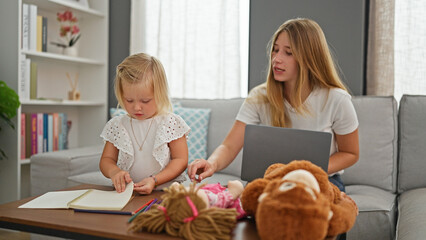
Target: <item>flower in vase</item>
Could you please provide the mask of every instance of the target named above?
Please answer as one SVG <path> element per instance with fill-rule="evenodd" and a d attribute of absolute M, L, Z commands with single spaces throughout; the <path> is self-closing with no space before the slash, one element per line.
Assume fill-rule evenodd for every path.
<path fill-rule="evenodd" d="M 81 35 L 80 30 L 77 24 L 78 21 L 71 11 L 67 10 L 66 11 L 57 13 L 57 19 L 60 24 L 59 34 L 61 38 L 62 42 L 63 43 L 51 42 L 54 44 L 60 47 L 61 47 L 65 48 L 74 46 L 79 39 Z"/>

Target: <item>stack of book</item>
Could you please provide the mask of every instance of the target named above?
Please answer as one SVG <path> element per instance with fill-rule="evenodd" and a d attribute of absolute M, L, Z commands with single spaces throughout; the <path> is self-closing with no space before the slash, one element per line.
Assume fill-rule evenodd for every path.
<path fill-rule="evenodd" d="M 71 125 L 71 121 L 68 121 L 66 113 L 21 113 L 21 159 L 26 159 L 37 153 L 47 152 L 68 149 L 68 135 Z"/>
<path fill-rule="evenodd" d="M 47 52 L 47 17 L 42 16 L 38 15 L 38 9 L 36 5 L 23 3 L 22 8 L 22 49 L 25 50 L 35 51 L 42 52 Z"/>

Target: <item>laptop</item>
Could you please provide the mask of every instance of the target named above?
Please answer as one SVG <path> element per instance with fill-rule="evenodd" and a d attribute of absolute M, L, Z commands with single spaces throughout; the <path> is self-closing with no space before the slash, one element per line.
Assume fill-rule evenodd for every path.
<path fill-rule="evenodd" d="M 246 124 L 243 152 L 241 174 L 241 179 L 247 181 L 251 181 L 257 178 L 263 178 L 266 168 L 275 163 L 282 163 L 287 164 L 294 160 L 308 160 L 320 167 L 327 172 L 328 166 L 331 143 L 332 133 L 325 132 L 276 127 Z"/>

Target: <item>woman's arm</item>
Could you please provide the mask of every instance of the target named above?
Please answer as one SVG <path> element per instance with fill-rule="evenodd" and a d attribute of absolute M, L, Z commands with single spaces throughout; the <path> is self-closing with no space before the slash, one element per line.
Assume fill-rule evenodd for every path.
<path fill-rule="evenodd" d="M 242 148 L 244 143 L 244 139 L 245 129 L 246 124 L 240 121 L 236 120 L 233 126 L 224 140 L 221 145 L 216 148 L 216 149 L 208 159 L 207 161 L 203 159 L 197 159 L 192 162 L 188 167 L 188 174 L 191 180 L 200 181 L 207 177 L 211 176 L 216 172 L 223 169 L 229 165 L 235 158 Z M 196 174 L 199 174 L 198 179 L 196 179 Z"/>
<path fill-rule="evenodd" d="M 329 164 L 328 169 L 328 173 L 331 174 L 339 171 L 349 167 L 356 163 L 359 158 L 359 145 L 358 128 L 353 132 L 345 135 L 341 135 L 335 134 L 336 141 L 338 146 L 338 151 L 330 156 Z"/>
<path fill-rule="evenodd" d="M 186 169 L 188 162 L 188 148 L 187 143 L 186 136 L 182 136 L 181 138 L 172 141 L 168 144 L 171 152 L 171 160 L 161 172 L 152 177 L 145 178 L 140 182 L 135 184 L 134 190 L 142 194 L 150 194 L 156 185 L 160 185 L 164 183 L 168 182 L 174 179 L 182 173 Z"/>
<path fill-rule="evenodd" d="M 111 179 L 118 193 L 124 191 L 126 184 L 132 181 L 128 172 L 122 170 L 117 166 L 118 154 L 119 150 L 111 143 L 107 141 L 105 144 L 104 148 L 99 165 L 99 167 L 104 176 Z"/>

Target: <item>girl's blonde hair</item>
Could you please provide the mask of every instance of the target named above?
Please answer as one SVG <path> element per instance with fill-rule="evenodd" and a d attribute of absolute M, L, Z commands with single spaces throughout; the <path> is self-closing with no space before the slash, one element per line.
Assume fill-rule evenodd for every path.
<path fill-rule="evenodd" d="M 206 206 L 205 202 L 196 194 L 200 187 L 196 187 L 194 182 L 190 184 L 189 190 L 181 184 L 176 188 L 172 187 L 164 189 L 165 193 L 162 197 L 163 200 L 160 205 L 154 204 L 149 211 L 142 213 L 135 218 L 129 228 L 130 231 L 147 231 L 153 233 L 158 233 L 165 232 L 171 236 L 180 237 L 191 240 L 206 239 L 214 239 L 223 240 L 230 239 L 232 231 L 236 224 L 237 213 L 234 208 L 230 209 L 211 207 Z M 199 213 L 195 217 L 193 210 L 188 203 L 190 200 Z M 186 221 L 189 217 L 191 220 Z"/>
<path fill-rule="evenodd" d="M 118 102 L 121 107 L 124 108 L 123 96 L 123 81 L 130 84 L 141 83 L 146 87 L 149 88 L 153 91 L 155 101 L 157 108 L 157 114 L 168 112 L 170 112 L 172 108 L 171 102 L 169 96 L 169 91 L 165 71 L 160 61 L 154 57 L 144 53 L 137 53 L 126 58 L 117 66 L 114 87 L 115 94 Z"/>
<path fill-rule="evenodd" d="M 272 37 L 268 45 L 269 51 L 269 65 L 266 83 L 265 83 L 256 88 L 266 88 L 266 96 L 258 96 L 259 99 L 270 104 L 271 118 L 271 125 L 279 127 L 291 127 L 291 123 L 285 108 L 284 100 L 285 98 L 284 94 L 285 84 L 274 79 L 272 64 L 272 55 L 274 44 L 281 33 L 287 33 L 290 43 L 290 48 L 295 59 L 298 64 L 299 70 L 295 87 L 287 100 L 292 104 L 297 113 L 302 114 L 310 113 L 307 108 L 303 103 L 302 96 L 302 91 L 304 86 L 309 86 L 311 91 L 317 87 L 325 88 L 329 89 L 334 88 L 340 88 L 347 91 L 338 74 L 324 34 L 320 26 L 313 20 L 302 18 L 296 18 L 284 22 L 277 30 Z"/>

